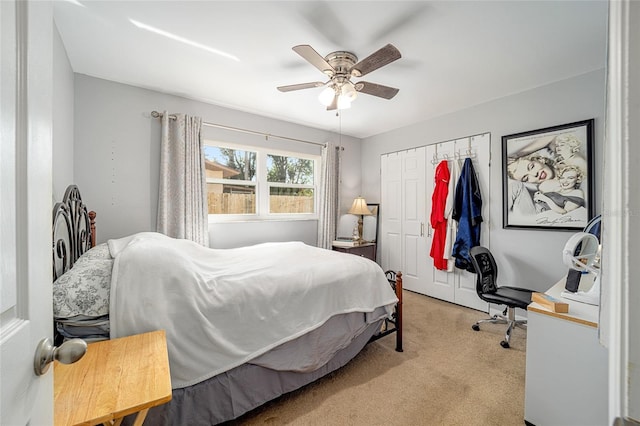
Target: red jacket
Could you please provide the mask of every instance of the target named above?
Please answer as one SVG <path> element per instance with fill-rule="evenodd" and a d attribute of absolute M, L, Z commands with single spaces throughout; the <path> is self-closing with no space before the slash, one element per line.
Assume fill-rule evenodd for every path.
<path fill-rule="evenodd" d="M 450 175 L 447 161 L 443 160 L 437 165 L 435 173 L 435 186 L 432 198 L 432 209 L 430 217 L 430 222 L 434 232 L 430 254 L 434 261 L 434 266 L 438 269 L 443 270 L 447 270 L 447 259 L 443 258 L 445 244 L 447 221 L 444 215 L 445 208 L 448 191 L 448 186 Z"/>

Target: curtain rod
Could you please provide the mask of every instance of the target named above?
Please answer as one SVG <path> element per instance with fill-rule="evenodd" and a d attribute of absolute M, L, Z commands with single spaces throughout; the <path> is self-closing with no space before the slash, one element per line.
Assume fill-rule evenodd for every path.
<path fill-rule="evenodd" d="M 213 127 L 245 133 L 263 136 L 267 138 L 273 138 L 304 143 L 322 146 L 326 143 L 321 143 L 299 139 L 265 133 L 246 129 L 239 128 L 203 121 L 202 125 L 206 126 Z M 154 118 L 160 118 L 164 114 L 157 111 L 152 111 L 150 115 Z M 176 119 L 176 115 L 169 115 L 169 119 Z"/>

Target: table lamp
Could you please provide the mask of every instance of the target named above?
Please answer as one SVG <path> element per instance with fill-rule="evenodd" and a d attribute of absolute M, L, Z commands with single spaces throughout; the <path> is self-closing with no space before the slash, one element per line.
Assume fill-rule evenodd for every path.
<path fill-rule="evenodd" d="M 351 207 L 348 212 L 350 214 L 357 215 L 359 216 L 358 223 L 358 244 L 361 244 L 363 241 L 362 237 L 363 233 L 363 215 L 371 215 L 372 213 L 368 208 L 366 201 L 363 197 L 356 197 Z"/>

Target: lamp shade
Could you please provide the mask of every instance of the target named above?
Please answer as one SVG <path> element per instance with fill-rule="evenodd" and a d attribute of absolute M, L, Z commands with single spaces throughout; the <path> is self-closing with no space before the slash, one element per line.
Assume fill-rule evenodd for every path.
<path fill-rule="evenodd" d="M 329 106 L 333 101 L 336 94 L 335 89 L 331 86 L 327 86 L 320 94 L 318 98 L 322 105 Z"/>
<path fill-rule="evenodd" d="M 337 105 L 337 109 L 341 110 L 345 109 L 349 109 L 351 106 L 351 100 L 347 97 L 343 95 L 338 96 Z"/>
<path fill-rule="evenodd" d="M 341 96 L 345 96 L 346 97 L 351 101 L 355 100 L 357 97 L 357 92 L 352 82 L 346 82 L 341 88 Z"/>
<path fill-rule="evenodd" d="M 351 207 L 348 212 L 349 214 L 360 215 L 371 215 L 372 213 L 368 208 L 366 201 L 363 197 L 359 197 L 355 198 L 353 203 Z"/>

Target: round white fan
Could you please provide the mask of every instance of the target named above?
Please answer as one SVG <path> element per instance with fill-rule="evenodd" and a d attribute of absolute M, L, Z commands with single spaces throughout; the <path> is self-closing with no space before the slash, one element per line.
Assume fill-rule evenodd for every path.
<path fill-rule="evenodd" d="M 575 270 L 592 273 L 595 277 L 592 287 L 586 291 L 578 291 L 574 293 L 567 291 L 563 291 L 561 295 L 565 298 L 576 301 L 593 305 L 599 305 L 600 295 L 600 286 L 599 267 L 597 267 L 599 260 L 600 245 L 597 237 L 591 233 L 581 232 L 573 235 L 567 242 L 563 250 L 563 261 L 566 266 Z"/>

